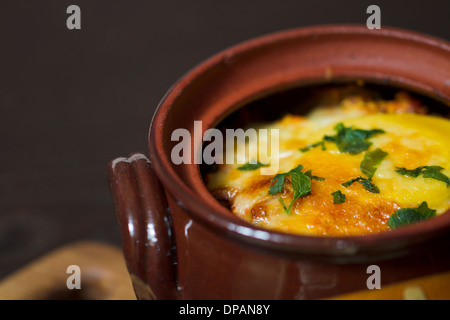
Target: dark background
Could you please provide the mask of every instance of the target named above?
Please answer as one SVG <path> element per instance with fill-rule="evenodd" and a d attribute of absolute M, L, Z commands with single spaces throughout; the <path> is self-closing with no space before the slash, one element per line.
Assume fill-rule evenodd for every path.
<path fill-rule="evenodd" d="M 112 159 L 136 151 L 147 152 L 146 140 L 150 119 L 159 101 L 174 82 L 196 64 L 222 49 L 253 37 L 280 30 L 310 25 L 337 23 L 366 23 L 366 9 L 371 3 L 381 6 L 381 26 L 394 26 L 418 31 L 450 40 L 449 0 L 409 1 L 300 1 L 247 1 L 204 0 L 176 1 L 112 0 L 68 1 L 58 0 L 22 1 L 2 0 L 0 4 L 0 219 L 0 279 L 51 249 L 78 240 L 98 240 L 120 245 L 121 241 L 106 177 L 106 165 Z M 81 8 L 81 30 L 67 30 L 67 6 L 75 4 Z"/>

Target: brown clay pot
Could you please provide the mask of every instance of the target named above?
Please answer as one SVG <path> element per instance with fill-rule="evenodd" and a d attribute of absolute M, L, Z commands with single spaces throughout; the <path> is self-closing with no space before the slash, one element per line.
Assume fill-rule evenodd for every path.
<path fill-rule="evenodd" d="M 450 43 L 414 32 L 388 28 L 369 30 L 364 26 L 317 26 L 276 33 L 255 39 L 225 50 L 192 69 L 173 86 L 162 100 L 152 120 L 148 139 L 149 154 L 134 153 L 127 158 L 117 158 L 109 163 L 108 174 L 114 202 L 122 232 L 124 253 L 137 297 L 144 299 L 318 299 L 366 288 L 368 265 L 380 266 L 382 285 L 450 269 L 450 212 L 425 222 L 374 235 L 345 237 L 317 237 L 294 235 L 260 229 L 241 220 L 216 201 L 206 188 L 196 164 L 174 165 L 169 155 L 176 142 L 171 141 L 171 133 L 178 128 L 187 128 L 192 134 L 194 121 L 203 121 L 203 131 L 214 126 L 226 116 L 241 106 L 260 97 L 288 88 L 305 85 L 361 80 L 398 86 L 424 94 L 449 105 L 450 97 Z"/>

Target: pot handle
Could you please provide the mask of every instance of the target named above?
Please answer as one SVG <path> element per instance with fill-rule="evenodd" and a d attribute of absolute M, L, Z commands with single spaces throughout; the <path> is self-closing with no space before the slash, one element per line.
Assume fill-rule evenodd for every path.
<path fill-rule="evenodd" d="M 122 157 L 112 160 L 108 165 L 107 172 L 109 184 L 117 216 L 121 230 L 124 254 L 137 298 L 142 299 L 157 299 L 166 300 L 179 298 L 176 283 L 176 259 L 171 217 L 164 190 L 153 169 L 150 160 L 144 155 L 140 153 L 133 153 L 127 158 Z"/>

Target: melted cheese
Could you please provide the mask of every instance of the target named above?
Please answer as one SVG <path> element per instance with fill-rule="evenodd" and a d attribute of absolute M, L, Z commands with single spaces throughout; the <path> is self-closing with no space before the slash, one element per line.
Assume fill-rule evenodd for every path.
<path fill-rule="evenodd" d="M 265 127 L 280 129 L 279 154 L 279 173 L 285 173 L 301 164 L 304 168 L 303 172 L 311 170 L 313 175 L 325 178 L 325 181 L 311 180 L 311 194 L 296 200 L 289 215 L 285 212 L 279 200 L 279 196 L 288 204 L 292 201 L 293 192 L 288 178 L 282 193 L 272 196 L 268 192 L 273 176 L 260 175 L 260 170 L 246 171 L 237 170 L 240 164 L 221 165 L 218 170 L 207 177 L 207 186 L 217 198 L 228 203 L 233 213 L 245 220 L 261 227 L 286 232 L 310 235 L 360 235 L 389 230 L 387 223 L 391 215 L 400 208 L 416 207 L 424 201 L 440 215 L 450 208 L 450 189 L 444 182 L 422 177 L 413 178 L 401 175 L 395 171 L 396 167 L 414 168 L 435 165 L 443 167 L 442 173 L 450 177 L 450 121 L 443 118 L 421 114 L 400 112 L 395 106 L 405 106 L 406 103 L 401 95 L 397 102 L 383 102 L 389 113 L 379 113 L 379 108 L 371 101 L 365 102 L 361 99 L 346 100 L 333 108 L 318 108 L 305 117 L 293 115 L 289 115 Z M 333 128 L 338 122 L 360 129 L 383 129 L 385 133 L 374 136 L 369 141 L 373 143 L 367 151 L 379 148 L 389 154 L 379 165 L 371 181 L 380 189 L 380 193 L 371 193 L 364 189 L 360 183 L 354 183 L 345 189 L 342 183 L 362 175 L 360 165 L 365 152 L 354 155 L 340 152 L 334 142 L 325 142 L 326 150 L 316 147 L 307 152 L 303 152 L 298 149 L 321 140 L 326 135 L 332 136 L 336 133 Z M 248 154 L 237 154 L 242 163 L 257 158 L 258 152 L 256 146 L 250 146 Z M 338 190 L 345 194 L 346 202 L 334 205 L 331 193 Z"/>

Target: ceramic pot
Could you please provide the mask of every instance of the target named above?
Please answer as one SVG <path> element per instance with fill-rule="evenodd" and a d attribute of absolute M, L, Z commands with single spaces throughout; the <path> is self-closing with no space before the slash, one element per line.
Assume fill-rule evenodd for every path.
<path fill-rule="evenodd" d="M 343 237 L 318 237 L 295 235 L 261 229 L 239 219 L 212 197 L 204 184 L 197 164 L 174 164 L 171 160 L 171 150 L 179 142 L 170 140 L 174 129 L 185 128 L 194 135 L 194 121 L 203 121 L 202 133 L 245 104 L 284 89 L 308 85 L 360 80 L 397 86 L 423 94 L 448 105 L 450 100 L 450 45 L 445 41 L 413 32 L 389 28 L 370 30 L 363 26 L 334 25 L 309 27 L 272 34 L 248 41 L 219 53 L 191 70 L 170 89 L 159 105 L 151 122 L 148 139 L 149 155 L 138 153 L 111 161 L 108 166 L 108 177 L 122 234 L 124 253 L 137 297 L 141 299 L 318 299 L 367 288 L 368 266 L 379 265 L 382 285 L 450 269 L 450 212 L 422 223 L 374 235 Z M 198 146 L 200 142 L 193 139 L 192 146 Z"/>

